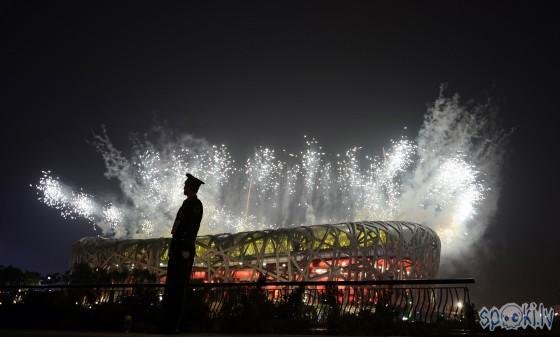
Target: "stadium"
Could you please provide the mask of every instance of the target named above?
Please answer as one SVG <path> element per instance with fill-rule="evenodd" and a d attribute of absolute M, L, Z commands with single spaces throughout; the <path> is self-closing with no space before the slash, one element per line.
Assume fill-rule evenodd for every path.
<path fill-rule="evenodd" d="M 376 280 L 399 279 L 424 279 L 436 277 L 439 266 L 441 243 L 436 233 L 428 227 L 410 222 L 392 221 L 368 221 L 318 225 L 214 235 L 198 236 L 196 243 L 196 255 L 192 275 L 193 282 L 253 282 L 264 276 L 271 281 Z M 120 240 L 97 237 L 85 237 L 75 243 L 72 248 L 71 264 L 86 263 L 91 267 L 109 270 L 114 268 L 143 269 L 156 274 L 161 282 L 165 282 L 169 238 Z"/>

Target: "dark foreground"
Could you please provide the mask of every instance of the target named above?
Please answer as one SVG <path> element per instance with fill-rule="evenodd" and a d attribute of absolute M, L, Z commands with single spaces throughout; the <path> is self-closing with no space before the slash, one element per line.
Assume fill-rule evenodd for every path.
<path fill-rule="evenodd" d="M 0 328 L 0 336 L 5 337 L 92 337 L 147 337 L 170 336 L 167 335 L 140 333 L 108 332 L 84 331 L 71 331 L 49 330 L 4 330 Z M 556 332 L 542 331 L 525 331 L 524 330 L 506 333 L 502 332 L 466 334 L 464 333 L 456 333 L 449 336 L 538 336 L 557 336 Z M 187 333 L 183 333 L 174 336 L 205 337 L 227 337 L 231 336 L 238 337 L 255 337 L 259 336 L 274 337 L 317 337 L 317 335 L 300 335 L 272 334 L 225 334 Z M 334 337 L 327 335 L 321 335 L 321 337 Z M 440 336 L 448 336 L 446 333 Z M 341 337 L 339 334 L 337 337 Z"/>
<path fill-rule="evenodd" d="M 294 282 L 278 282 L 191 284 L 186 297 L 188 312 L 181 321 L 182 329 L 198 333 L 291 334 L 307 334 L 319 331 L 334 335 L 440 335 L 444 332 L 459 330 L 472 330 L 475 318 L 475 310 L 469 299 L 467 284 L 473 281 L 469 279 L 455 280 L 425 280 Z M 67 284 L 40 286 L 12 286 L 0 287 L 0 329 L 68 330 L 73 331 L 130 331 L 140 333 L 154 331 L 163 319 L 161 303 L 163 286 L 159 284 Z"/>
<path fill-rule="evenodd" d="M 554 323 L 552 332 L 531 330 L 483 332 L 477 321 L 477 310 L 470 301 L 465 280 L 401 280 L 395 281 L 316 282 L 309 284 L 304 282 L 229 284 L 193 284 L 187 299 L 188 314 L 183 317 L 182 330 L 193 331 L 181 335 L 198 336 L 354 336 L 558 336 L 560 329 L 558 319 Z M 161 321 L 161 284 L 70 284 L 49 286 L 0 286 L 0 337 L 53 336 L 159 336 L 148 332 L 155 331 Z"/>
<path fill-rule="evenodd" d="M 46 330 L 0 330 L 0 336 L 5 337 L 43 337 L 41 336 L 50 337 L 122 337 L 126 336 L 133 337 L 149 337 L 168 336 L 170 335 L 165 335 L 141 333 L 107 332 L 85 331 L 68 331 Z M 174 336 L 210 337 L 240 336 L 235 334 L 201 334 L 184 333 Z M 243 335 L 248 337 L 253 336 L 262 336 L 256 334 L 254 335 Z M 265 335 L 270 337 L 274 337 L 274 335 Z M 294 334 L 293 337 L 297 337 Z"/>

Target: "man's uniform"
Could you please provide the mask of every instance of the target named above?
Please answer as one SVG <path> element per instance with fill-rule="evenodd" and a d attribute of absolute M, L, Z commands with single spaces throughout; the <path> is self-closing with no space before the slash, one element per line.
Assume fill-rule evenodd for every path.
<path fill-rule="evenodd" d="M 178 212 L 173 226 L 172 237 L 168 252 L 169 257 L 167 270 L 166 285 L 163 301 L 165 327 L 170 330 L 178 330 L 182 318 L 185 299 L 186 287 L 190 280 L 195 254 L 195 243 L 203 213 L 203 207 L 201 202 L 196 196 L 188 198 L 184 201 Z"/>

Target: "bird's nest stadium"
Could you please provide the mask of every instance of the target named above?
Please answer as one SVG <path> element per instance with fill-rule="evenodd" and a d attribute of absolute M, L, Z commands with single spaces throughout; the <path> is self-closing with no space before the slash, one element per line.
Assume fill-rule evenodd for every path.
<path fill-rule="evenodd" d="M 265 275 L 269 281 L 313 281 L 426 279 L 436 277 L 439 266 L 441 243 L 436 233 L 428 227 L 409 222 L 393 221 L 367 221 L 307 226 L 225 234 L 198 236 L 196 243 L 196 255 L 191 280 L 198 282 L 253 282 Z M 158 275 L 161 281 L 165 282 L 169 238 L 123 240 L 87 237 L 75 243 L 72 248 L 71 264 L 86 263 L 91 267 L 108 269 L 117 268 L 144 269 Z"/>

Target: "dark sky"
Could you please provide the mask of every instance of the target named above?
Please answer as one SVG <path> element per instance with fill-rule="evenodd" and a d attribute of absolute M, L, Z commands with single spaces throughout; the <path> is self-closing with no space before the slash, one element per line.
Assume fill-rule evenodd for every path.
<path fill-rule="evenodd" d="M 560 225 L 556 213 L 559 202 L 557 167 L 558 63 L 559 27 L 553 9 L 533 3 L 456 1 L 436 3 L 390 2 L 300 2 L 296 5 L 271 1 L 233 2 L 192 1 L 177 5 L 153 3 L 145 7 L 136 2 L 45 2 L 5 1 L 0 6 L 2 139 L 0 249 L 0 263 L 43 272 L 62 271 L 67 268 L 70 245 L 80 237 L 94 234 L 90 225 L 63 220 L 55 211 L 39 203 L 29 185 L 37 182 L 42 169 L 51 169 L 67 183 L 82 186 L 92 193 L 108 191 L 115 186 L 105 180 L 103 162 L 86 140 L 104 123 L 116 144 L 126 146 L 128 133 L 148 131 L 156 116 L 178 132 L 192 133 L 213 143 L 225 143 L 240 158 L 261 144 L 300 150 L 304 134 L 316 137 L 331 153 L 356 145 L 375 150 L 402 134 L 403 125 L 417 131 L 427 105 L 437 97 L 441 83 L 449 83 L 448 92 L 483 102 L 490 97 L 500 110 L 503 128 L 514 128 L 502 172 L 502 193 L 497 214 L 475 251 L 452 273 L 440 276 L 475 277 L 478 283 L 471 290 L 476 303 L 498 305 L 511 301 L 538 301 L 560 304 Z"/>

